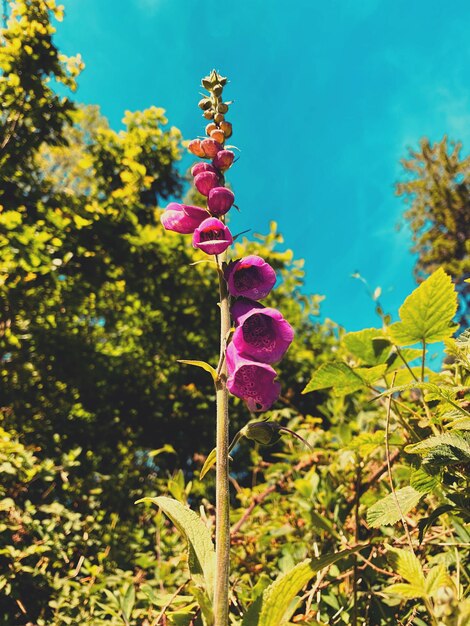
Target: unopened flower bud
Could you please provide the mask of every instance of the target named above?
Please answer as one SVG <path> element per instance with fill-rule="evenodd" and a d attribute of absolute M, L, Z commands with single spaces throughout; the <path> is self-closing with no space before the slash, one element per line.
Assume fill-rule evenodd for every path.
<path fill-rule="evenodd" d="M 212 87 L 212 83 L 209 77 L 207 77 L 202 79 L 201 83 L 204 89 L 210 91 L 211 87 Z"/>
<path fill-rule="evenodd" d="M 262 421 L 247 424 L 242 431 L 245 437 L 262 445 L 272 445 L 277 442 L 280 438 L 279 426 L 275 423 Z"/>
<path fill-rule="evenodd" d="M 201 141 L 201 147 L 203 151 L 206 158 L 211 158 L 215 157 L 218 152 L 223 149 L 222 145 L 213 139 L 212 138 L 208 138 Z"/>
<path fill-rule="evenodd" d="M 211 213 L 218 216 L 223 215 L 228 212 L 233 204 L 235 198 L 233 192 L 226 188 L 217 186 L 210 190 L 208 196 L 208 207 Z"/>
<path fill-rule="evenodd" d="M 219 180 L 217 174 L 211 171 L 203 171 L 195 176 L 194 183 L 198 191 L 204 196 L 208 196 L 211 190 L 219 185 Z"/>
<path fill-rule="evenodd" d="M 204 98 L 199 101 L 198 105 L 204 112 L 212 107 L 212 102 L 210 98 Z"/>
<path fill-rule="evenodd" d="M 210 137 L 221 144 L 223 144 L 225 140 L 225 136 L 223 131 L 217 128 L 213 130 L 212 130 L 210 134 Z"/>
<path fill-rule="evenodd" d="M 216 155 L 213 160 L 213 165 L 217 168 L 222 171 L 226 170 L 231 167 L 235 156 L 233 152 L 229 150 L 221 150 Z"/>
<path fill-rule="evenodd" d="M 188 145 L 188 149 L 190 152 L 196 156 L 203 158 L 205 157 L 205 153 L 203 149 L 201 144 L 201 140 L 197 139 L 193 139 L 195 140 L 190 141 Z"/>
<path fill-rule="evenodd" d="M 232 134 L 232 125 L 229 121 L 224 120 L 220 122 L 220 127 L 222 131 L 223 131 L 226 138 L 229 138 Z"/>
<path fill-rule="evenodd" d="M 210 136 L 212 131 L 217 129 L 218 128 L 216 124 L 212 122 L 206 126 L 205 131 L 208 137 L 209 136 Z"/>
<path fill-rule="evenodd" d="M 193 177 L 194 177 L 201 173 L 201 172 L 208 171 L 212 172 L 217 173 L 217 172 L 214 166 L 208 163 L 204 162 L 197 162 L 191 169 L 191 173 Z"/>
<path fill-rule="evenodd" d="M 215 94 L 213 95 L 219 96 L 222 94 L 223 90 L 223 86 L 219 83 L 214 86 L 211 91 Z"/>
<path fill-rule="evenodd" d="M 205 119 L 211 120 L 214 119 L 214 111 L 211 109 L 204 111 L 203 115 Z"/>
<path fill-rule="evenodd" d="M 214 115 L 213 113 L 213 118 L 216 123 L 220 125 L 224 120 L 225 119 L 223 114 L 219 112 Z"/>
<path fill-rule="evenodd" d="M 229 108 L 227 104 L 225 103 L 219 103 L 217 106 L 217 112 L 222 113 L 224 114 L 228 112 Z"/>

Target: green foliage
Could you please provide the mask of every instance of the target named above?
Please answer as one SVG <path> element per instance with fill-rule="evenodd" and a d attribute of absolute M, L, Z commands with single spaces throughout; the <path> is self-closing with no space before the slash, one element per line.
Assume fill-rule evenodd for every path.
<path fill-rule="evenodd" d="M 210 532 L 198 516 L 193 511 L 176 500 L 167 497 L 143 498 L 135 503 L 150 502 L 161 508 L 188 542 L 189 566 L 192 577 L 199 586 L 205 590 L 211 600 L 213 596 L 215 557 L 215 552 Z"/>
<path fill-rule="evenodd" d="M 177 235 L 163 237 L 158 205 L 183 189 L 177 168 L 182 138 L 158 107 L 125 114 L 123 130 L 115 133 L 95 107 L 79 107 L 53 93 L 52 80 L 73 88 L 82 61 L 63 58 L 53 44 L 50 12 L 62 16 L 52 0 L 16 1 L 0 52 L 0 122 L 3 130 L 0 163 L 0 355 L 1 394 L 0 467 L 0 623 L 6 626 L 133 625 L 200 626 L 211 621 L 210 595 L 200 588 L 211 583 L 213 508 L 212 450 L 213 446 L 213 384 L 207 373 L 217 363 L 218 313 L 214 297 L 215 271 Z M 282 401 L 266 416 L 272 424 L 291 428 L 313 446 L 313 453 L 294 439 L 282 438 L 268 449 L 242 437 L 231 452 L 232 502 L 232 624 L 370 624 L 374 626 L 403 623 L 463 626 L 469 621 L 469 530 L 470 330 L 452 339 L 455 296 L 449 274 L 464 297 L 467 292 L 459 282 L 468 270 L 468 162 L 443 145 L 425 146 L 406 167 L 418 177 L 399 188 L 413 203 L 408 214 L 420 249 L 419 273 L 432 275 L 402 304 L 399 323 L 345 334 L 331 322 L 317 322 L 320 297 L 303 294 L 303 266 L 285 246 L 274 223 L 267 235 L 237 241 L 234 255 L 261 254 L 276 268 L 279 286 L 265 303 L 279 308 L 296 329 L 296 340 L 279 368 L 283 387 Z M 447 357 L 440 373 L 427 369 L 428 343 L 444 339 Z M 250 421 L 243 404 L 233 400 L 231 427 L 235 433 Z M 189 561 L 181 550 L 181 535 L 174 523 L 193 545 Z M 145 494 L 163 510 L 132 505 Z M 402 523 L 407 525 L 413 550 L 408 549 Z M 202 367 L 186 367 L 193 356 Z"/>
<path fill-rule="evenodd" d="M 469 325 L 468 314 L 470 292 L 469 285 L 463 281 L 470 275 L 470 190 L 469 182 L 470 157 L 461 157 L 462 144 L 450 142 L 446 137 L 432 145 L 426 138 L 421 141 L 419 150 L 410 150 L 409 158 L 402 161 L 405 177 L 396 187 L 397 195 L 403 196 L 409 207 L 404 216 L 410 226 L 414 243 L 413 252 L 418 254 L 414 273 L 420 282 L 440 266 L 451 276 L 461 296 L 461 306 L 459 312 L 460 325 L 464 328 Z"/>
<path fill-rule="evenodd" d="M 453 333 L 456 328 L 451 322 L 457 310 L 457 297 L 450 278 L 440 267 L 416 289 L 404 302 L 399 311 L 401 321 L 391 325 L 389 331 L 393 342 L 398 346 L 409 345 L 421 342 L 432 343 L 446 339 Z"/>

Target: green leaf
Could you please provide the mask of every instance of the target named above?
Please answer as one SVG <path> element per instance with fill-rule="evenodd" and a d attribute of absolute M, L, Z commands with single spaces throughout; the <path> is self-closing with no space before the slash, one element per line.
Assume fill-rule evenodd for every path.
<path fill-rule="evenodd" d="M 187 540 L 189 552 L 189 568 L 195 583 L 205 588 L 209 598 L 213 598 L 213 592 L 215 565 L 215 553 L 210 532 L 196 513 L 181 503 L 171 498 L 163 496 L 154 498 L 148 497 L 139 500 L 135 503 L 150 502 L 160 507 Z"/>
<path fill-rule="evenodd" d="M 215 382 L 217 379 L 217 373 L 216 369 L 211 366 L 211 365 L 203 361 L 193 360 L 183 360 L 179 359 L 178 362 L 184 364 L 195 366 L 201 368 L 211 374 L 212 377 Z"/>
<path fill-rule="evenodd" d="M 282 575 L 263 592 L 261 603 L 257 598 L 256 605 L 256 611 L 252 605 L 243 618 L 242 626 L 281 626 L 291 603 L 301 590 L 316 573 L 338 561 L 368 546 L 357 546 L 353 548 L 330 554 L 314 559 L 301 562 L 288 572 Z"/>
<path fill-rule="evenodd" d="M 407 513 L 417 505 L 423 494 L 416 490 L 411 486 L 407 486 L 381 499 L 368 509 L 367 514 L 367 522 L 372 528 L 377 528 L 383 525 L 390 525 L 395 523 L 401 519 L 401 517 Z"/>
<path fill-rule="evenodd" d="M 440 588 L 446 586 L 453 587 L 453 583 L 446 570 L 443 564 L 437 566 L 432 568 L 429 572 L 426 577 L 425 584 L 426 594 L 431 597 L 435 595 Z"/>
<path fill-rule="evenodd" d="M 431 475 L 421 468 L 420 468 L 411 472 L 410 481 L 410 485 L 416 490 L 423 494 L 430 493 L 434 489 L 440 484 L 439 475 Z"/>
<path fill-rule="evenodd" d="M 199 478 L 201 480 L 203 480 L 205 476 L 212 466 L 215 465 L 216 461 L 216 448 L 214 448 L 209 454 L 206 459 L 201 470 Z"/>
<path fill-rule="evenodd" d="M 384 588 L 384 592 L 390 594 L 399 596 L 405 599 L 419 598 L 423 598 L 425 595 L 425 591 L 417 585 L 404 583 L 397 583 Z"/>
<path fill-rule="evenodd" d="M 424 593 L 424 575 L 421 564 L 419 560 L 411 550 L 388 547 L 387 558 L 395 572 L 410 583 L 421 589 Z"/>
<path fill-rule="evenodd" d="M 431 450 L 439 446 L 444 445 L 457 449 L 461 452 L 463 458 L 468 457 L 470 458 L 470 442 L 467 436 L 465 436 L 456 432 L 433 436 L 415 444 L 408 445 L 404 448 L 407 453 L 418 454 L 426 453 Z"/>
<path fill-rule="evenodd" d="M 382 330 L 374 328 L 370 328 L 359 331 L 347 333 L 342 339 L 343 344 L 351 354 L 367 365 L 376 365 L 384 363 L 387 359 L 391 349 L 390 341 L 384 335 Z"/>
<path fill-rule="evenodd" d="M 126 621 L 129 622 L 135 603 L 135 589 L 133 584 L 129 584 L 123 598 L 120 599 L 121 609 L 123 614 Z"/>
<path fill-rule="evenodd" d="M 323 364 L 313 375 L 312 378 L 305 388 L 301 393 L 307 393 L 313 391 L 332 387 L 334 395 L 346 395 L 352 393 L 382 377 L 386 369 L 386 365 L 380 365 L 369 368 L 358 368 L 354 370 L 346 364 L 341 362 L 332 362 Z"/>
<path fill-rule="evenodd" d="M 451 336 L 457 327 L 451 323 L 457 309 L 457 295 L 450 276 L 445 273 L 443 269 L 439 268 L 416 289 L 406 299 L 399 311 L 400 321 L 391 325 L 389 330 L 392 340 L 398 345 L 410 345 L 423 341 L 430 343 L 446 339 Z"/>

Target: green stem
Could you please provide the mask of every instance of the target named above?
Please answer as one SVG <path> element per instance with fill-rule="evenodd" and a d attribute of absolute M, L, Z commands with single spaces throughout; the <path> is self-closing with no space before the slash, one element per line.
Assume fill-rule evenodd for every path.
<path fill-rule="evenodd" d="M 229 514 L 230 510 L 229 481 L 229 431 L 227 379 L 227 369 L 224 357 L 226 341 L 230 328 L 230 320 L 229 297 L 221 266 L 219 264 L 220 324 L 220 367 L 215 385 L 216 391 L 217 420 L 216 427 L 216 559 L 216 572 L 214 602 L 214 610 L 215 626 L 228 626 L 229 595 L 230 538 L 230 525 Z"/>

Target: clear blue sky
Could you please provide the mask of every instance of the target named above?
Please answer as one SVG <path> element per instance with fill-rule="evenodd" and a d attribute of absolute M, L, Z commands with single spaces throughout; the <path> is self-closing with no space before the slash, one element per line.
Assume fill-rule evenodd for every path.
<path fill-rule="evenodd" d="M 241 150 L 241 158 L 228 174 L 242 212 L 233 219 L 233 231 L 267 232 L 269 221 L 276 220 L 288 246 L 305 262 L 307 291 L 326 295 L 321 312 L 351 330 L 378 324 L 372 304 L 361 283 L 349 277 L 357 269 L 373 287 L 382 286 L 385 309 L 394 315 L 405 296 L 414 288 L 409 233 L 395 230 L 405 205 L 394 194 L 394 183 L 401 174 L 399 159 L 424 136 L 437 141 L 445 134 L 463 141 L 465 155 L 470 145 L 470 6 L 466 0 L 445 3 L 440 0 L 293 0 L 240 0 L 233 2 L 182 0 L 63 0 L 67 12 L 56 39 L 63 53 L 81 53 L 87 67 L 79 79 L 78 101 L 99 104 L 113 127 L 118 129 L 124 112 L 156 105 L 165 108 L 171 124 L 179 127 L 188 140 L 203 132 L 204 122 L 197 107 L 200 78 L 214 66 L 231 79 L 226 95 L 235 101 L 229 118 L 234 125 L 233 141 Z"/>

